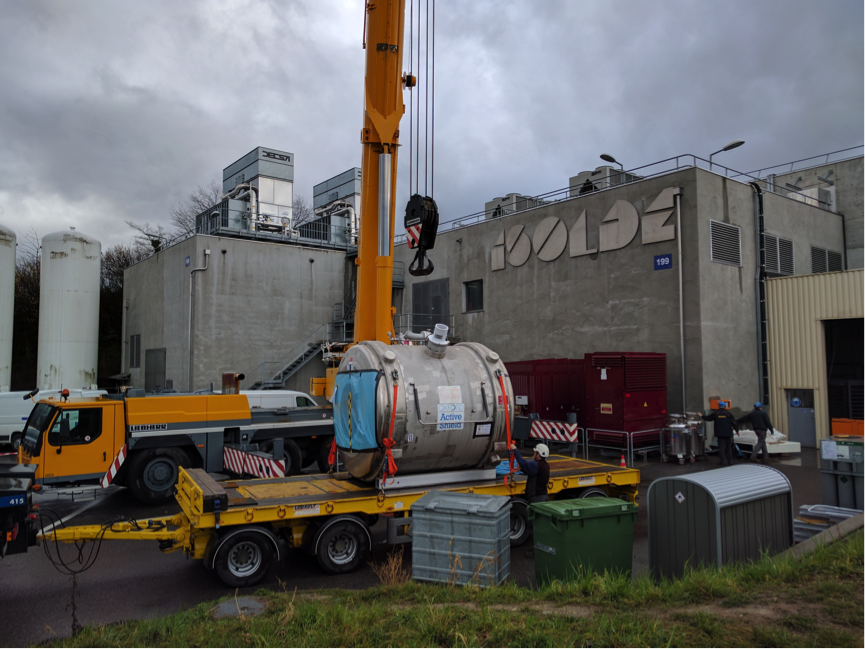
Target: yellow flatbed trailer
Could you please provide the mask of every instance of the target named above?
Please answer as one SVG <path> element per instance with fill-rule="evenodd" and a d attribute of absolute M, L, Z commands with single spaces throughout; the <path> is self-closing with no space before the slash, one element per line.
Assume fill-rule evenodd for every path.
<path fill-rule="evenodd" d="M 191 558 L 203 559 L 207 568 L 215 570 L 222 581 L 232 587 L 249 586 L 263 578 L 274 556 L 280 560 L 280 538 L 293 548 L 301 548 L 316 557 L 324 570 L 335 575 L 356 569 L 372 548 L 371 526 L 382 516 L 388 517 L 388 539 L 392 544 L 411 540 L 403 532 L 410 522 L 411 504 L 432 490 L 449 491 L 511 497 L 511 545 L 522 545 L 530 535 L 524 496 L 526 477 L 521 475 L 443 485 L 382 490 L 344 474 L 319 474 L 283 478 L 217 482 L 202 469 L 181 469 L 176 497 L 183 511 L 173 516 L 100 525 L 61 528 L 44 535 L 43 540 L 67 542 L 102 539 L 157 540 L 163 552 L 185 551 Z M 640 473 L 635 469 L 553 455 L 549 459 L 551 469 L 548 490 L 551 500 L 604 495 L 636 503 Z"/>

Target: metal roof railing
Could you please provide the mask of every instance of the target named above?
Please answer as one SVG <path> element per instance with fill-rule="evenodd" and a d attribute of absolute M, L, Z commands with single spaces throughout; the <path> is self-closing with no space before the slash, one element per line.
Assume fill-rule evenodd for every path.
<path fill-rule="evenodd" d="M 856 157 L 852 152 L 857 150 L 861 153 L 865 147 L 861 145 L 766 168 L 753 172 L 742 172 L 692 154 L 683 154 L 624 171 L 635 177 L 620 184 L 602 184 L 591 191 L 573 195 L 577 188 L 569 186 L 525 198 L 537 203 L 522 210 L 503 210 L 503 214 L 488 218 L 486 209 L 439 224 L 439 233 L 471 226 L 489 220 L 506 218 L 515 214 L 542 208 L 552 203 L 588 195 L 676 172 L 689 168 L 698 167 L 743 183 L 759 182 L 763 190 L 793 199 L 827 210 L 831 206 L 826 202 L 800 191 L 767 187 L 765 178 L 760 175 L 769 170 L 789 166 L 790 170 L 798 163 L 819 160 L 838 162 Z M 395 245 L 406 244 L 405 233 L 394 236 Z M 839 159 L 832 157 L 847 153 L 848 155 Z"/>

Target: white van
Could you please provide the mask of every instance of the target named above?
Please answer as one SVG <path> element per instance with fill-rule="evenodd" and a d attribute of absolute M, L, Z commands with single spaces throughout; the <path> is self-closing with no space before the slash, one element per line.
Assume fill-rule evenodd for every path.
<path fill-rule="evenodd" d="M 241 393 L 247 396 L 250 408 L 259 408 L 268 409 L 285 408 L 310 407 L 319 405 L 308 395 L 301 392 L 289 390 L 242 390 Z"/>
<path fill-rule="evenodd" d="M 60 390 L 38 391 L 31 400 L 29 391 L 19 392 L 6 392 L 0 393 L 0 445 L 11 444 L 13 450 L 17 450 L 23 435 L 24 426 L 32 410 L 37 402 L 43 399 L 59 396 Z M 108 394 L 103 390 L 93 390 L 69 389 L 70 397 L 93 397 Z"/>

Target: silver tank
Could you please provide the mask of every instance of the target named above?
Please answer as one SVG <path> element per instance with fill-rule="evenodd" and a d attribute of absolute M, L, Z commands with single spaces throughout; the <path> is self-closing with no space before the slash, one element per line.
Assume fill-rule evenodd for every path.
<path fill-rule="evenodd" d="M 382 377 L 378 384 L 376 401 L 376 435 L 379 447 L 376 451 L 352 452 L 340 448 L 340 457 L 349 473 L 357 479 L 369 481 L 379 476 L 385 455 L 381 443 L 389 434 L 391 411 L 395 406 L 393 455 L 400 475 L 490 467 L 506 456 L 506 415 L 513 422 L 513 391 L 503 363 L 496 353 L 477 343 L 462 343 L 452 346 L 389 345 L 376 341 L 366 341 L 351 347 L 342 359 L 339 372 L 348 371 L 348 363 L 355 370 L 381 370 Z M 463 404 L 463 427 L 456 430 L 438 430 L 439 405 Z M 507 396 L 508 410 L 505 414 L 503 393 L 496 372 L 501 371 Z M 396 404 L 393 397 L 395 380 L 398 388 Z"/>
<path fill-rule="evenodd" d="M 691 455 L 695 457 L 704 455 L 705 451 L 705 423 L 697 413 L 690 412 L 686 414 L 686 425 L 691 429 L 690 444 L 689 450 Z"/>
<path fill-rule="evenodd" d="M 691 429 L 684 423 L 673 423 L 667 425 L 664 430 L 665 436 L 665 454 L 670 457 L 680 455 L 684 456 L 690 454 L 690 445 Z"/>

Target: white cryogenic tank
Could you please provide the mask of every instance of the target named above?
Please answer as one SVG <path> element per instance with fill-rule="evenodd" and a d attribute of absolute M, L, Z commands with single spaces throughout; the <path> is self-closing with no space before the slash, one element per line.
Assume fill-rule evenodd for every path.
<path fill-rule="evenodd" d="M 101 253 L 100 242 L 84 234 L 73 231 L 63 231 L 46 235 L 42 240 L 37 386 L 40 390 L 67 388 L 89 388 L 96 385 L 97 375 Z"/>
<path fill-rule="evenodd" d="M 13 335 L 14 301 L 16 258 L 16 234 L 0 224 L 0 392 L 6 392 L 10 391 Z"/>
<path fill-rule="evenodd" d="M 432 336 L 427 346 L 387 345 L 377 341 L 361 342 L 347 351 L 340 365 L 334 398 L 334 417 L 340 457 L 349 473 L 357 479 L 368 481 L 380 476 L 385 454 L 386 440 L 392 439 L 392 453 L 400 475 L 468 469 L 490 468 L 506 457 L 507 420 L 513 418 L 513 391 L 503 363 L 496 353 L 477 343 L 461 343 L 449 348 L 445 339 L 438 345 Z"/>

